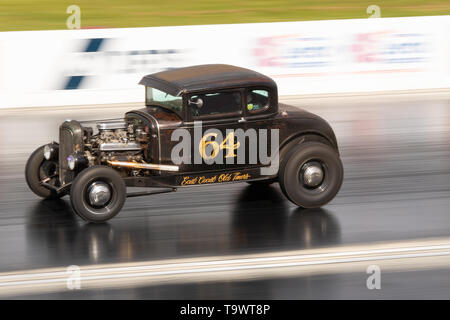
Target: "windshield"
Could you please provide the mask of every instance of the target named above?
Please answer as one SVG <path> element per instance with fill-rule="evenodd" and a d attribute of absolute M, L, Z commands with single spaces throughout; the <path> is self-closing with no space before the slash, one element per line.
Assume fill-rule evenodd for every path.
<path fill-rule="evenodd" d="M 155 105 L 160 106 L 173 111 L 182 117 L 182 97 L 173 96 L 167 93 L 157 89 L 149 87 L 146 87 L 146 105 Z"/>

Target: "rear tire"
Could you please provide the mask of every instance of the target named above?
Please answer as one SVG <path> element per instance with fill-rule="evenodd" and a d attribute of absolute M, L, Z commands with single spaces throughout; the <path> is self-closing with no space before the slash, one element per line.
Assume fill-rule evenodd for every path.
<path fill-rule="evenodd" d="M 333 199 L 338 192 L 343 182 L 343 166 L 339 156 L 335 150 L 329 146 L 318 142 L 306 142 L 308 143 L 299 144 L 286 154 L 280 166 L 279 175 L 280 186 L 284 194 L 290 201 L 299 206 L 305 208 L 318 208 L 326 204 Z"/>
<path fill-rule="evenodd" d="M 72 184 L 70 196 L 73 209 L 81 218 L 90 222 L 101 223 L 111 219 L 121 211 L 126 199 L 126 186 L 121 176 L 114 169 L 104 166 L 92 166 L 79 173 Z"/>
<path fill-rule="evenodd" d="M 32 191 L 38 196 L 45 199 L 57 199 L 65 195 L 65 193 L 58 193 L 54 190 L 51 190 L 41 185 L 40 182 L 46 178 L 53 176 L 55 176 L 49 180 L 49 183 L 57 184 L 58 180 L 58 166 L 57 162 L 50 160 L 45 160 L 43 152 L 45 146 L 41 146 L 32 153 L 28 160 L 26 164 L 25 171 L 25 176 L 27 184 Z"/>

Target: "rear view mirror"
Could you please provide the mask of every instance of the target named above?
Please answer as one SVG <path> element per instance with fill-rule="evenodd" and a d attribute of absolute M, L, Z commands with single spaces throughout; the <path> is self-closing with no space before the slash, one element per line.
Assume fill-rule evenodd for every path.
<path fill-rule="evenodd" d="M 201 98 L 197 97 L 191 97 L 191 99 L 189 101 L 189 105 L 194 105 L 199 109 L 203 107 L 203 100 Z"/>

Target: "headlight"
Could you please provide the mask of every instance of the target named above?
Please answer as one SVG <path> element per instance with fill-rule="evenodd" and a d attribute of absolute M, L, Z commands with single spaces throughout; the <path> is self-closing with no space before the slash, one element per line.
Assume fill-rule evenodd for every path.
<path fill-rule="evenodd" d="M 69 156 L 68 158 L 67 156 L 68 166 L 70 170 L 74 170 L 76 165 L 76 158 L 73 156 Z"/>
<path fill-rule="evenodd" d="M 73 171 L 74 170 L 81 167 L 86 166 L 87 166 L 88 162 L 87 158 L 82 154 L 81 153 L 77 154 L 71 155 L 66 158 L 67 160 L 68 165 L 69 169 Z"/>
<path fill-rule="evenodd" d="M 57 144 L 53 143 L 52 143 L 44 146 L 44 157 L 46 160 L 57 159 L 58 151 L 59 146 Z"/>

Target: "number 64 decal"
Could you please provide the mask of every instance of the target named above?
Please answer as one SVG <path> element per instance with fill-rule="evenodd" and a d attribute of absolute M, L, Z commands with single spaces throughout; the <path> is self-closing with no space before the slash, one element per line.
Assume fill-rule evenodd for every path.
<path fill-rule="evenodd" d="M 215 158 L 218 154 L 221 148 L 227 150 L 225 158 L 236 157 L 234 150 L 238 149 L 240 145 L 240 142 L 235 143 L 235 137 L 234 132 L 230 132 L 226 137 L 220 144 L 215 140 L 206 140 L 211 137 L 216 138 L 218 134 L 212 132 L 203 136 L 198 146 L 199 152 L 203 159 L 208 160 Z M 209 145 L 213 148 L 211 154 L 209 155 L 206 154 L 206 149 Z"/>

